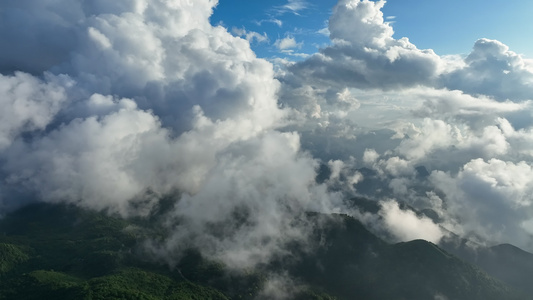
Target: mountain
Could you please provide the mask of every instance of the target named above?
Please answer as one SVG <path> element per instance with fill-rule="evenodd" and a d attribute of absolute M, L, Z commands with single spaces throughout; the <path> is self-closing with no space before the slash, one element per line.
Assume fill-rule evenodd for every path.
<path fill-rule="evenodd" d="M 144 264 L 134 252 L 143 235 L 143 231 L 136 231 L 134 226 L 128 221 L 69 206 L 59 205 L 38 204 L 26 207 L 4 218 L 0 223 L 0 299 L 220 299 L 229 299 L 216 289 L 199 285 L 173 276 L 167 269 L 155 264 Z"/>
<path fill-rule="evenodd" d="M 508 244 L 503 244 L 491 247 L 482 250 L 475 263 L 485 270 L 493 276 L 507 283 L 511 286 L 515 287 L 533 296 L 533 287 L 530 280 L 533 278 L 533 254 L 525 251 L 515 246 Z"/>
<path fill-rule="evenodd" d="M 464 260 L 479 267 L 487 273 L 525 294 L 533 295 L 533 286 L 530 281 L 533 276 L 533 254 L 509 244 L 503 244 L 490 247 L 479 245 L 467 240 L 452 235 L 441 242 L 440 246 Z"/>
<path fill-rule="evenodd" d="M 438 245 L 441 248 L 461 259 L 469 263 L 478 267 L 492 277 L 502 282 L 526 295 L 533 295 L 533 285 L 530 284 L 530 280 L 533 276 L 533 254 L 509 244 L 505 244 L 489 247 L 481 245 L 467 239 L 461 238 L 452 232 L 448 232 L 448 236 L 443 238 Z M 363 212 L 375 214 L 379 212 L 380 208 L 378 202 L 362 197 L 354 197 L 349 200 L 349 203 Z M 429 218 L 437 224 L 441 221 L 437 213 L 430 209 L 418 210 L 404 203 L 400 203 L 400 208 L 411 210 L 420 216 L 424 216 Z"/>
<path fill-rule="evenodd" d="M 521 295 L 500 281 L 491 277 L 474 265 L 469 264 L 429 242 L 421 240 L 395 244 L 387 244 L 368 231 L 359 221 L 344 215 L 315 215 L 316 223 L 324 224 L 314 232 L 312 239 L 321 244 L 312 254 L 298 253 L 302 259 L 291 268 L 293 275 L 313 285 L 322 285 L 328 293 L 342 299 L 510 299 L 525 299 Z"/>
<path fill-rule="evenodd" d="M 358 221 L 346 215 L 327 215 L 307 212 L 294 220 L 295 226 L 304 225 L 311 229 L 308 240 L 288 242 L 289 255 L 277 257 L 271 263 L 241 272 L 230 270 L 221 262 L 206 259 L 198 249 L 190 249 L 174 268 L 145 256 L 141 243 L 148 237 L 164 237 L 165 231 L 154 221 L 135 219 L 127 220 L 66 205 L 39 204 L 29 206 L 0 219 L 0 299 L 259 299 L 270 274 L 286 274 L 297 287 L 292 295 L 293 299 L 526 299 L 511 288 L 473 265 L 469 264 L 431 243 L 420 240 L 395 244 L 388 244 L 370 232 Z M 503 246 L 493 251 L 513 254 L 516 249 Z"/>
<path fill-rule="evenodd" d="M 459 258 L 469 263 L 478 267 L 492 277 L 502 282 L 526 295 L 533 295 L 533 285 L 531 285 L 530 280 L 533 276 L 533 254 L 512 245 L 504 244 L 491 247 L 487 247 L 460 237 L 456 235 L 452 232 L 448 232 L 447 236 L 442 238 L 438 246 Z M 379 203 L 364 197 L 354 197 L 349 200 L 349 203 L 361 211 L 374 214 L 378 213 L 380 209 Z M 414 212 L 418 215 L 427 217 L 437 224 L 441 221 L 437 213 L 431 209 L 417 210 L 413 207 L 400 202 L 400 208 L 410 210 Z"/>

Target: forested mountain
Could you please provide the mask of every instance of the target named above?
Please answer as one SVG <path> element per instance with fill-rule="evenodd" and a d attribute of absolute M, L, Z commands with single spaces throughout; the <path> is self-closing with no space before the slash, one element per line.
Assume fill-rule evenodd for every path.
<path fill-rule="evenodd" d="M 287 246 L 290 252 L 252 270 L 236 270 L 227 268 L 223 261 L 212 261 L 202 256 L 201 249 L 189 249 L 173 267 L 147 255 L 143 245 L 147 238 L 164 238 L 166 233 L 157 223 L 143 219 L 124 219 L 65 205 L 38 204 L 26 207 L 7 216 L 0 221 L 0 299 L 268 299 L 264 292 L 268 279 L 276 274 L 285 279 L 290 292 L 284 296 L 294 299 L 525 299 L 524 295 L 473 265 L 462 260 L 431 243 L 421 240 L 395 244 L 388 244 L 370 232 L 358 221 L 349 216 L 306 213 L 295 219 L 295 223 L 305 223 L 313 229 L 307 241 L 290 241 Z M 485 269 L 519 288 L 523 282 L 506 273 L 497 274 L 488 264 L 492 252 L 502 257 L 516 257 L 517 250 L 527 260 L 532 255 L 508 245 L 503 245 L 491 249 L 480 262 Z"/>

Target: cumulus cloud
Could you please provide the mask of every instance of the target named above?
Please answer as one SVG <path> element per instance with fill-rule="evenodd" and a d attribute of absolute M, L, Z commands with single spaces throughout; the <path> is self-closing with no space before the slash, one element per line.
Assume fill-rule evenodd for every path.
<path fill-rule="evenodd" d="M 273 63 L 257 58 L 249 43 L 266 41 L 267 36 L 237 28 L 231 33 L 221 26 L 212 26 L 209 21 L 217 0 L 184 1 L 82 1 L 46 0 L 42 1 L 5 1 L 0 4 L 0 111 L 0 209 L 5 210 L 22 205 L 30 200 L 73 203 L 90 208 L 128 215 L 147 215 L 162 195 L 180 195 L 178 203 L 166 216 L 174 234 L 155 251 L 170 256 L 189 246 L 201 246 L 206 255 L 240 268 L 268 261 L 274 254 L 286 251 L 283 245 L 290 239 L 305 240 L 306 228 L 293 227 L 293 217 L 307 210 L 327 212 L 343 210 L 342 197 L 362 195 L 408 202 L 415 209 L 431 209 L 440 217 L 432 221 L 392 201 L 382 201 L 380 212 L 367 223 L 389 232 L 398 240 L 422 238 L 437 242 L 443 235 L 440 225 L 466 236 L 476 236 L 497 242 L 508 241 L 533 250 L 531 218 L 533 122 L 531 113 L 532 63 L 496 40 L 479 39 L 468 56 L 438 56 L 431 50 L 420 50 L 406 38 L 394 39 L 392 25 L 381 13 L 386 1 L 340 0 L 333 10 L 327 29 L 332 43 L 301 62 L 277 60 Z M 309 7 L 306 1 L 288 1 L 277 13 L 297 13 Z M 291 36 L 275 41 L 281 51 L 293 51 L 301 45 Z M 330 171 L 321 184 L 314 182 L 320 163 Z"/>
<path fill-rule="evenodd" d="M 29 132 L 39 130 L 44 130 L 61 108 L 63 104 L 67 101 L 66 88 L 70 87 L 73 83 L 67 76 L 54 76 L 51 74 L 45 74 L 44 81 L 27 73 L 17 72 L 13 75 L 0 75 L 0 104 L 3 108 L 0 112 L 0 150 L 9 146 L 15 138 L 24 132 Z"/>
<path fill-rule="evenodd" d="M 198 244 L 206 253 L 223 261 L 231 266 L 250 267 L 253 263 L 266 262 L 272 255 L 280 252 L 279 247 L 291 240 L 301 240 L 306 234 L 305 229 L 294 227 L 294 216 L 304 211 L 329 211 L 335 208 L 324 186 L 315 186 L 315 163 L 311 157 L 298 152 L 299 146 L 298 136 L 293 133 L 270 133 L 265 136 L 238 143 L 219 156 L 219 163 L 210 172 L 202 189 L 196 194 L 184 195 L 172 214 L 181 223 L 185 222 L 187 230 L 176 230 L 171 239 L 175 244 L 172 249 L 188 246 L 182 241 L 192 241 Z"/>
<path fill-rule="evenodd" d="M 433 177 L 443 173 L 456 179 L 470 162 L 479 160 L 491 162 L 495 159 L 513 165 L 531 162 L 532 121 L 531 108 L 532 66 L 531 61 L 512 51 L 499 41 L 480 39 L 475 42 L 472 52 L 466 56 L 438 56 L 431 50 L 420 50 L 406 38 L 394 39 L 392 24 L 385 19 L 381 11 L 386 1 L 340 0 L 334 8 L 327 28 L 333 43 L 303 61 L 285 65 L 285 71 L 277 74 L 282 84 L 280 100 L 285 106 L 296 111 L 302 133 L 302 144 L 325 161 L 346 161 L 350 155 L 362 158 L 351 167 L 370 169 L 374 174 L 366 172 L 356 191 L 370 197 L 394 196 L 421 209 L 431 209 L 438 212 L 446 224 L 441 224 L 461 234 L 469 235 L 477 229 L 472 224 L 481 224 L 490 219 L 506 224 L 521 234 L 507 235 L 509 241 L 531 249 L 531 245 L 524 237 L 528 235 L 526 219 L 531 217 L 530 210 L 522 210 L 520 218 L 490 216 L 490 211 L 498 211 L 500 205 L 513 205 L 475 200 L 484 209 L 478 208 L 479 215 L 470 216 L 471 225 L 461 226 L 464 217 L 458 218 L 446 203 L 459 196 L 443 191 L 458 188 L 452 185 L 443 186 Z M 345 91 L 356 101 L 354 106 L 345 106 L 341 96 Z M 522 197 L 508 189 L 502 189 L 501 194 L 516 200 Z M 483 238 L 500 241 L 504 234 L 489 235 L 486 229 Z M 442 196 L 438 205 L 427 194 Z M 335 141 L 331 136 L 324 138 L 323 132 L 334 133 Z M 336 163 L 329 168 L 335 172 L 341 164 Z M 473 172 L 482 177 L 483 170 L 479 168 Z M 424 179 L 433 170 L 432 181 Z M 386 135 L 384 130 L 392 130 L 394 134 Z M 349 130 L 337 130 L 333 128 L 349 128 Z M 525 168 L 516 172 L 527 173 Z"/>
<path fill-rule="evenodd" d="M 392 27 L 384 23 L 382 9 L 386 2 L 384 1 L 376 1 L 342 0 L 337 3 L 333 10 L 333 14 L 330 19 L 329 26 L 331 35 L 330 36 L 333 40 L 337 39 L 360 45 L 381 47 L 392 40 L 393 31 Z M 352 22 L 358 23 L 347 26 Z"/>
<path fill-rule="evenodd" d="M 290 37 L 284 37 L 286 38 L 276 40 L 275 44 L 274 45 L 280 50 L 284 50 L 301 47 L 301 43 L 297 43 L 294 37 L 288 36 Z"/>
<path fill-rule="evenodd" d="M 379 213 L 383 218 L 385 225 L 392 234 L 400 241 L 408 241 L 416 239 L 424 239 L 437 244 L 444 235 L 444 234 L 440 227 L 430 219 L 424 216 L 420 217 L 410 210 L 401 210 L 397 202 L 393 201 L 381 202 L 381 209 Z"/>
<path fill-rule="evenodd" d="M 474 45 L 472 52 L 465 58 L 463 66 L 449 73 L 443 74 L 442 84 L 451 89 L 458 89 L 470 94 L 481 94 L 491 96 L 501 101 L 509 100 L 518 101 L 531 100 L 533 89 L 533 62 L 525 59 L 513 51 L 509 50 L 509 47 L 498 41 L 483 38 L 478 40 Z"/>
<path fill-rule="evenodd" d="M 306 210 L 327 211 L 333 209 L 336 196 L 328 191 L 325 185 L 315 185 L 317 161 L 300 148 L 299 134 L 279 132 L 275 129 L 286 123 L 288 112 L 278 106 L 276 95 L 280 87 L 270 63 L 256 57 L 246 40 L 233 36 L 223 27 L 210 25 L 209 18 L 217 1 L 137 1 L 44 1 L 36 8 L 29 1 L 0 4 L 1 14 L 21 16 L 19 20 L 40 28 L 34 32 L 23 26 L 14 26 L 14 18 L 1 18 L 1 36 L 6 54 L 1 59 L 0 91 L 3 107 L 0 124 L 0 141 L 1 207 L 6 209 L 24 204 L 14 193 L 22 193 L 39 201 L 72 203 L 88 208 L 118 213 L 124 216 L 148 214 L 162 195 L 182 195 L 168 219 L 187 219 L 186 225 L 180 224 L 183 236 L 173 236 L 160 248 L 178 250 L 187 241 L 205 250 L 206 255 L 225 258 L 232 267 L 252 266 L 283 250 L 283 240 L 305 236 L 301 229 L 290 227 L 290 218 Z M 47 37 L 64 31 L 72 35 L 71 39 L 51 39 L 49 44 L 43 44 L 43 62 L 31 61 L 35 57 L 17 47 L 38 48 L 35 32 Z M 204 230 L 216 223 L 227 230 L 227 236 Z M 168 226 L 179 226 L 170 220 Z"/>
<path fill-rule="evenodd" d="M 148 143 L 166 138 L 155 117 L 148 113 L 136 110 L 136 105 L 130 100 L 122 100 L 116 105 L 121 107 L 117 112 L 107 115 L 99 120 L 95 117 L 90 117 L 84 120 L 77 119 L 68 124 L 29 144 L 19 141 L 7 151 L 8 162 L 4 167 L 11 175 L 6 179 L 12 184 L 21 184 L 35 189 L 46 201 L 57 202 L 67 201 L 76 203 L 81 201 L 83 206 L 101 210 L 109 207 L 116 208 L 122 212 L 126 213 L 124 206 L 134 197 L 146 188 L 146 182 L 140 178 L 134 178 L 141 174 L 133 172 L 134 164 L 140 163 L 139 159 Z"/>
<path fill-rule="evenodd" d="M 261 34 L 257 32 L 251 31 L 247 31 L 246 29 L 233 27 L 232 29 L 232 33 L 237 36 L 243 37 L 244 38 L 250 43 L 256 42 L 259 43 L 268 42 L 268 37 L 266 33 Z"/>
<path fill-rule="evenodd" d="M 474 159 L 464 165 L 456 175 L 435 170 L 431 175 L 431 181 L 447 196 L 448 212 L 461 223 L 461 227 L 468 235 L 481 236 L 488 241 L 513 241 L 527 247 L 531 247 L 531 230 L 528 226 L 532 210 L 533 199 L 531 198 L 533 183 L 531 179 L 532 169 L 531 164 L 524 161 L 516 163 L 503 161 L 498 159 L 485 160 L 481 159 Z"/>
<path fill-rule="evenodd" d="M 364 163 L 369 164 L 375 163 L 379 157 L 379 154 L 373 149 L 365 149 L 365 151 L 363 155 L 363 159 Z"/>
<path fill-rule="evenodd" d="M 77 1 L 78 8 L 86 15 L 77 25 L 77 39 L 80 43 L 64 61 L 53 67 L 41 80 L 19 73 L 14 76 L 2 77 L 7 95 L 7 112 L 15 117 L 2 129 L 3 139 L 14 139 L 22 129 L 43 129 L 60 109 L 60 104 L 66 105 L 61 116 L 63 124 L 47 136 L 35 138 L 26 149 L 42 150 L 45 144 L 60 145 L 63 138 L 76 137 L 76 131 L 86 143 L 81 143 L 91 149 L 90 142 L 100 143 L 117 142 L 114 148 L 120 149 L 120 143 L 136 143 L 135 139 L 127 140 L 120 131 L 131 124 L 131 134 L 142 134 L 149 131 L 160 137 L 178 135 L 187 130 L 195 129 L 180 138 L 211 134 L 212 141 L 226 140 L 214 153 L 234 141 L 251 137 L 272 126 L 282 118 L 283 112 L 278 108 L 274 97 L 278 83 L 273 78 L 270 63 L 256 59 L 246 42 L 233 37 L 222 28 L 210 26 L 207 20 L 216 1 L 174 2 L 170 3 L 156 1 L 150 5 L 142 1 L 136 3 L 108 4 L 98 1 L 88 6 Z M 109 133 L 106 125 L 117 124 L 116 136 L 107 140 L 101 135 Z M 65 144 L 72 156 L 82 155 L 85 148 L 71 149 Z M 68 92 L 78 99 L 65 99 L 65 91 L 73 86 Z M 76 115 L 88 108 L 95 115 Z M 32 38 L 21 33 L 19 37 L 23 42 Z M 22 106 L 31 112 L 31 116 L 25 116 Z M 16 147 L 27 146 L 20 140 Z M 116 99 L 109 98 L 109 94 L 120 96 Z M 162 127 L 169 128 L 171 133 L 165 133 Z M 5 10 L 16 9 L 6 4 Z M 133 155 L 132 160 L 141 158 Z M 25 9 L 23 4 L 17 9 Z M 59 11 L 69 15 L 69 11 Z M 120 99 L 127 96 L 130 100 Z"/>
<path fill-rule="evenodd" d="M 410 89 L 411 97 L 415 97 L 424 103 L 413 111 L 414 115 L 418 117 L 425 117 L 445 119 L 451 121 L 465 123 L 472 127 L 479 128 L 485 126 L 489 123 L 493 122 L 499 117 L 503 116 L 510 119 L 519 126 L 526 126 L 531 125 L 522 115 L 524 111 L 529 111 L 532 101 L 514 102 L 509 100 L 505 101 L 497 101 L 492 98 L 483 95 L 473 96 L 462 91 L 455 90 L 426 88 Z"/>
<path fill-rule="evenodd" d="M 462 138 L 459 129 L 452 126 L 440 120 L 434 120 L 425 118 L 421 128 L 419 129 L 415 127 L 416 133 L 407 139 L 404 139 L 398 148 L 399 152 L 409 159 L 412 159 L 425 157 L 435 148 L 447 147 L 450 145 L 455 144 L 454 142 Z"/>
<path fill-rule="evenodd" d="M 512 146 L 509 151 L 513 157 L 523 157 L 529 159 L 533 154 L 533 128 L 524 128 L 517 130 L 514 127 L 508 120 L 503 118 L 498 118 L 498 125 L 506 139 Z"/>
<path fill-rule="evenodd" d="M 384 21 L 381 9 L 386 1 L 377 1 L 341 0 L 334 8 L 329 23 L 329 30 L 333 45 L 326 47 L 305 61 L 292 66 L 293 72 L 310 80 L 329 85 L 344 85 L 359 88 L 390 88 L 423 84 L 428 84 L 435 78 L 441 62 L 439 57 L 431 50 L 419 50 L 405 38 L 397 40 L 392 37 L 394 32 L 390 25 Z"/>
<path fill-rule="evenodd" d="M 501 101 L 521 101 L 530 100 L 533 86 L 533 63 L 512 51 L 505 45 L 498 41 L 486 39 L 480 39 L 475 42 L 472 52 L 466 57 L 440 57 L 431 50 L 420 50 L 406 38 L 394 39 L 392 25 L 385 21 L 382 11 L 385 1 L 354 0 L 341 0 L 337 4 L 329 21 L 328 30 L 333 44 L 322 49 L 305 61 L 296 64 L 291 67 L 293 73 L 305 77 L 305 81 L 315 84 L 340 85 L 364 89 L 374 88 L 387 89 L 397 89 L 409 87 L 424 86 L 454 90 L 459 90 L 470 95 L 485 95 Z"/>

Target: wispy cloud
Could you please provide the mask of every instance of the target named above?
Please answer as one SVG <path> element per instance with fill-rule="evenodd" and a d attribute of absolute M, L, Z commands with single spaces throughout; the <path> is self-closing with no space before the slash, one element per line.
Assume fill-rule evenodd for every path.
<path fill-rule="evenodd" d="M 396 22 L 395 18 L 396 20 L 396 16 L 387 16 L 386 18 L 385 16 L 386 22 L 386 23 L 390 24 L 394 24 Z"/>
<path fill-rule="evenodd" d="M 253 43 L 254 41 L 258 43 L 268 42 L 269 41 L 268 36 L 266 33 L 261 34 L 257 32 L 253 31 L 248 31 L 244 28 L 240 28 L 234 27 L 232 29 L 232 33 L 237 36 L 241 37 L 247 40 L 248 42 Z"/>
<path fill-rule="evenodd" d="M 294 57 L 300 58 L 304 58 L 304 59 L 309 57 L 310 55 L 306 53 L 297 52 L 291 49 L 286 49 L 288 50 L 282 50 L 281 52 L 286 55 L 288 55 Z"/>
<path fill-rule="evenodd" d="M 329 26 L 329 21 L 327 21 L 324 23 L 324 27 L 316 32 L 317 33 L 323 35 L 328 36 L 330 35 Z"/>
<path fill-rule="evenodd" d="M 284 5 L 274 7 L 275 12 L 279 15 L 290 13 L 297 15 L 299 15 L 301 11 L 306 9 L 309 7 L 309 3 L 307 1 L 303 0 L 288 0 L 288 3 Z"/>
<path fill-rule="evenodd" d="M 280 27 L 284 26 L 283 25 L 283 21 L 280 20 L 275 18 L 270 18 L 272 19 L 265 19 L 258 21 L 254 21 L 255 24 L 262 27 L 263 23 L 272 23 L 278 25 Z"/>

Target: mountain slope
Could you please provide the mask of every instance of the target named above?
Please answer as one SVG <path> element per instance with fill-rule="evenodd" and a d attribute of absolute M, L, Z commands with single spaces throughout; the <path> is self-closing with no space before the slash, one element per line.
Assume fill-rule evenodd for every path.
<path fill-rule="evenodd" d="M 298 253 L 302 259 L 291 268 L 293 275 L 313 284 L 322 286 L 326 292 L 336 296 L 340 299 L 384 299 L 433 299 L 440 296 L 446 299 L 522 299 L 525 298 L 500 281 L 491 277 L 480 269 L 463 261 L 431 243 L 421 240 L 389 245 L 370 233 L 361 223 L 348 216 L 340 215 L 327 216 L 323 215 L 315 215 L 316 219 L 326 219 L 330 221 L 315 220 L 324 225 L 315 231 L 313 237 L 318 249 L 311 253 Z"/>
<path fill-rule="evenodd" d="M 227 269 L 223 263 L 205 259 L 198 250 L 192 249 L 183 256 L 174 269 L 147 259 L 143 254 L 141 245 L 147 236 L 164 236 L 165 232 L 156 223 L 145 220 L 126 220 L 69 206 L 41 204 L 24 208 L 0 220 L 0 299 L 255 299 L 261 296 L 270 274 L 286 274 L 297 287 L 292 295 L 293 299 L 429 299 L 441 296 L 450 299 L 523 299 L 507 286 L 477 268 L 462 261 L 429 242 L 415 241 L 390 245 L 372 234 L 358 221 L 345 215 L 304 214 L 294 221 L 295 226 L 306 226 L 311 229 L 307 241 L 293 241 L 286 245 L 291 251 L 290 255 L 279 257 L 269 264 L 241 272 Z"/>
<path fill-rule="evenodd" d="M 505 244 L 489 247 L 481 245 L 466 239 L 461 238 L 452 232 L 448 232 L 447 236 L 443 237 L 439 243 L 438 246 L 450 253 L 463 260 L 478 267 L 489 275 L 526 295 L 533 295 L 533 285 L 531 285 L 530 280 L 533 276 L 533 254 L 525 251 L 513 245 Z M 358 209 L 363 212 L 375 214 L 379 212 L 380 206 L 378 202 L 362 197 L 356 197 L 349 200 L 349 203 Z M 419 211 L 408 205 L 400 203 L 400 208 L 414 211 L 417 215 L 428 217 L 438 224 L 440 219 L 437 213 L 430 209 L 426 209 Z"/>
<path fill-rule="evenodd" d="M 479 245 L 469 246 L 472 242 L 452 235 L 441 242 L 441 247 L 466 261 L 479 267 L 492 276 L 528 295 L 533 295 L 533 285 L 531 285 L 531 279 L 533 276 L 533 254 L 525 251 L 515 246 L 508 244 L 503 244 L 490 247 Z"/>
<path fill-rule="evenodd" d="M 214 289 L 175 278 L 164 268 L 158 265 L 142 266 L 142 261 L 137 258 L 133 251 L 137 243 L 143 238 L 127 228 L 132 225 L 128 221 L 64 205 L 48 205 L 40 204 L 23 208 L 0 221 L 0 293 L 0 299 L 221 299 L 228 299 L 222 293 Z"/>

